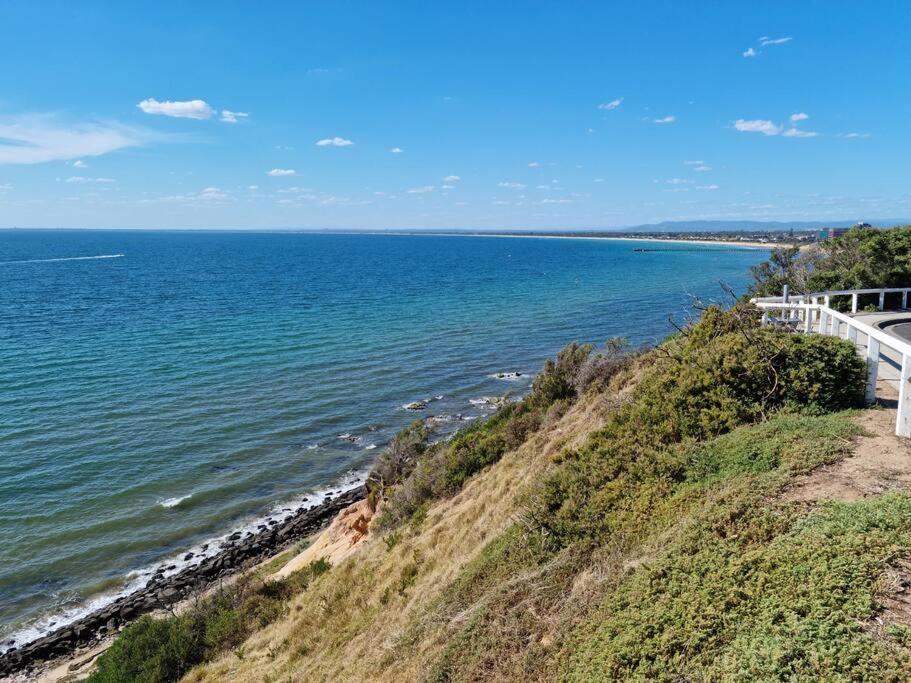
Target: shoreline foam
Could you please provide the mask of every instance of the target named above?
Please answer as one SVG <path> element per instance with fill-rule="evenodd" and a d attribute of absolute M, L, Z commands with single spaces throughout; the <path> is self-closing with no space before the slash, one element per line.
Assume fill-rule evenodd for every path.
<path fill-rule="evenodd" d="M 198 590 L 216 579 L 239 572 L 252 561 L 272 556 L 294 542 L 316 531 L 333 518 L 338 510 L 363 496 L 367 471 L 349 473 L 335 484 L 288 501 L 276 503 L 266 515 L 258 516 L 229 532 L 206 540 L 155 563 L 129 572 L 123 586 L 117 590 L 91 597 L 81 604 L 47 615 L 5 636 L 0 644 L 0 677 L 17 672 L 75 649 L 96 643 L 142 614 L 170 605 L 184 598 L 189 590 Z"/>

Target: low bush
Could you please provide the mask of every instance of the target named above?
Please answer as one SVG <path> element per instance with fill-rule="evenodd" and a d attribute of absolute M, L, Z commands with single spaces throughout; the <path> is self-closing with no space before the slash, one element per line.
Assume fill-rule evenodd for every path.
<path fill-rule="evenodd" d="M 627 352 L 625 339 L 608 340 L 603 351 L 595 351 L 592 345 L 569 344 L 558 353 L 555 359 L 546 361 L 543 370 L 534 380 L 530 394 L 521 401 L 506 404 L 491 417 L 457 433 L 448 443 L 427 445 L 429 432 L 422 422 L 414 423 L 396 437 L 392 444 L 380 455 L 368 481 L 369 497 L 375 503 L 382 499 L 384 503 L 376 524 L 381 529 L 393 528 L 407 521 L 427 502 L 457 493 L 468 479 L 500 459 L 504 453 L 521 445 L 547 420 L 554 421 L 591 385 L 604 386 L 622 369 L 630 364 L 632 354 Z"/>
<path fill-rule="evenodd" d="M 304 569 L 280 581 L 260 581 L 246 577 L 229 586 L 222 587 L 213 594 L 200 600 L 183 614 L 168 616 L 160 619 L 144 616 L 126 628 L 110 648 L 99 658 L 97 667 L 88 680 L 92 683 L 125 683 L 130 682 L 155 683 L 178 680 L 194 666 L 222 652 L 238 648 L 252 632 L 276 620 L 284 614 L 290 597 L 307 587 L 314 578 L 329 570 L 329 563 L 319 560 Z"/>
<path fill-rule="evenodd" d="M 657 480 L 652 501 L 640 501 L 643 513 L 686 475 L 685 462 L 681 460 L 679 445 L 707 440 L 746 424 L 759 422 L 785 410 L 817 415 L 862 405 L 866 373 L 865 366 L 850 343 L 836 338 L 796 335 L 755 326 L 754 313 L 745 307 L 727 311 L 710 307 L 699 322 L 656 349 L 654 360 L 643 374 L 632 399 L 611 414 L 604 428 L 592 436 L 584 448 L 562 454 L 563 466 L 542 481 L 528 508 L 533 524 L 557 547 L 585 539 L 600 541 L 611 533 L 610 522 L 625 514 L 626 495 L 644 476 Z"/>

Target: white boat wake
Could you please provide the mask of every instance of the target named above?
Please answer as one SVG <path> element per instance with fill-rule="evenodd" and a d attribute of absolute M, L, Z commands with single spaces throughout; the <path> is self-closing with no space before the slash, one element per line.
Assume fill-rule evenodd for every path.
<path fill-rule="evenodd" d="M 69 261 L 121 258 L 125 254 L 120 253 L 116 254 L 112 254 L 88 256 L 67 257 L 40 259 L 35 259 L 12 261 L 6 261 L 0 262 L 0 265 L 27 264 L 30 263 L 43 263 Z"/>

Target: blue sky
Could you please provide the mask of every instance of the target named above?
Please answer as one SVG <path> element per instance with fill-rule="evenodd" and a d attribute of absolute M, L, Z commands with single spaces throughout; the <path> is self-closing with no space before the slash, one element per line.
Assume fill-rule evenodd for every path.
<path fill-rule="evenodd" d="M 908 153 L 911 147 L 911 54 L 906 45 L 911 9 L 906 2 L 704 2 L 428 3 L 424 2 L 242 3 L 43 2 L 36 0 L 0 3 L 0 226 L 191 228 L 597 228 L 686 219 L 823 220 L 911 216 Z"/>

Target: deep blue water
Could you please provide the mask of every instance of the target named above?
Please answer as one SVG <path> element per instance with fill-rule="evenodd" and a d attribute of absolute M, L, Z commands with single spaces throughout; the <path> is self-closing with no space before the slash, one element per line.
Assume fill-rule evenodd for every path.
<path fill-rule="evenodd" d="M 571 340 L 601 342 L 614 335 L 627 335 L 634 344 L 653 343 L 671 331 L 668 316 L 685 317 L 692 295 L 722 301 L 720 280 L 743 292 L 750 266 L 766 258 L 766 251 L 728 250 L 633 252 L 642 243 L 621 241 L 424 236 L 98 231 L 0 231 L 0 635 L 31 625 L 33 634 L 48 624 L 45 618 L 122 588 L 125 578 L 206 540 L 237 528 L 279 506 L 361 472 L 392 434 L 417 416 L 401 407 L 410 401 L 438 396 L 421 415 L 478 416 L 486 411 L 471 399 L 522 390 L 545 359 Z M 526 376 L 512 383 L 490 377 L 498 371 L 520 371 Z"/>

